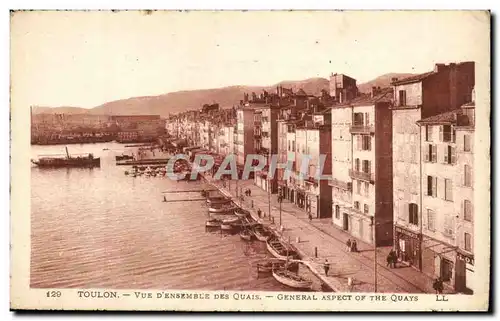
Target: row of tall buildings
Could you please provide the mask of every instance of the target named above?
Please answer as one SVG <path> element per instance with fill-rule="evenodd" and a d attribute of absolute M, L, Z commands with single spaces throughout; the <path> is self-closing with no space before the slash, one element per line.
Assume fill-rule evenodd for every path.
<path fill-rule="evenodd" d="M 279 86 L 272 92 L 245 94 L 239 105 L 230 109 L 208 112 L 189 112 L 172 116 L 167 122 L 167 130 L 171 135 L 188 141 L 189 145 L 202 147 L 221 155 L 235 154 L 238 165 L 242 167 L 247 155 L 258 153 L 268 158 L 276 154 L 280 163 L 291 162 L 293 171 L 299 173 L 307 157 L 308 165 L 305 176 L 286 177 L 284 169 L 278 169 L 277 175 L 269 175 L 268 166 L 254 176 L 255 185 L 271 193 L 279 193 L 302 210 L 317 218 L 330 218 L 333 225 L 354 237 L 377 246 L 393 245 L 400 260 L 433 277 L 441 277 L 443 281 L 458 292 L 473 293 L 474 253 L 474 178 L 473 163 L 474 155 L 475 101 L 474 96 L 475 74 L 474 61 L 448 64 L 436 64 L 432 71 L 402 79 L 393 78 L 389 88 L 373 87 L 370 93 L 359 93 L 355 79 L 343 74 L 331 74 L 329 91 L 323 90 L 320 96 L 309 95 L 302 90 L 295 91 Z M 319 167 L 330 180 L 319 180 L 316 174 Z M 321 155 L 327 159 L 321 165 Z"/>

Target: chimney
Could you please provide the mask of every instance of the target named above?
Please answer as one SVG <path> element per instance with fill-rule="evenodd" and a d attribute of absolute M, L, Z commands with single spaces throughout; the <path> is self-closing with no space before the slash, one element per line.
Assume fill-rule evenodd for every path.
<path fill-rule="evenodd" d="M 435 65 L 434 72 L 439 72 L 443 70 L 446 66 L 445 64 L 441 63 L 436 63 Z"/>
<path fill-rule="evenodd" d="M 392 77 L 391 80 L 391 82 L 397 82 L 398 80 L 398 78 L 396 77 Z"/>

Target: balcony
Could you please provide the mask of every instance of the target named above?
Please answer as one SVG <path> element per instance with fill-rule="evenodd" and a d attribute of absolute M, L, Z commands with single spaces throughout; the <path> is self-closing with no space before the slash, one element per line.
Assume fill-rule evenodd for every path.
<path fill-rule="evenodd" d="M 350 127 L 350 133 L 353 134 L 374 134 L 375 130 L 373 125 L 366 126 L 362 124 L 356 124 L 356 123 Z"/>
<path fill-rule="evenodd" d="M 354 179 L 366 181 L 372 183 L 370 184 L 374 184 L 374 180 L 375 180 L 374 174 L 370 173 L 363 172 L 357 171 L 350 169 L 349 172 L 350 177 Z"/>
<path fill-rule="evenodd" d="M 338 188 L 352 192 L 352 183 L 350 182 L 346 182 L 333 178 L 328 183 L 329 186 Z"/>

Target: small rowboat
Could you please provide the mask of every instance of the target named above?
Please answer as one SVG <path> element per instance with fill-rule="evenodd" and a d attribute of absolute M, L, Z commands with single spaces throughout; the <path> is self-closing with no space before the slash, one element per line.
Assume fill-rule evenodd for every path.
<path fill-rule="evenodd" d="M 289 271 L 285 269 L 273 269 L 272 274 L 275 279 L 282 284 L 283 284 L 296 289 L 311 289 L 312 285 L 312 282 L 300 276 L 296 273 Z"/>
<path fill-rule="evenodd" d="M 220 226 L 221 229 L 223 230 L 230 231 L 228 230 L 233 230 L 233 225 L 226 223 L 222 223 Z"/>
<path fill-rule="evenodd" d="M 292 249 L 283 244 L 282 242 L 277 239 L 273 238 L 274 239 L 268 239 L 267 244 L 267 248 L 270 253 L 275 257 L 284 260 L 286 260 L 288 256 L 288 258 L 294 258 L 296 254 L 296 252 Z"/>
<path fill-rule="evenodd" d="M 209 207 L 208 211 L 210 212 L 208 213 L 222 213 L 233 212 L 235 208 L 236 207 L 230 207 L 224 206 L 226 207 Z"/>
<path fill-rule="evenodd" d="M 234 210 L 234 214 L 240 218 L 244 218 L 250 215 L 250 212 L 241 208 L 237 208 Z"/>
<path fill-rule="evenodd" d="M 259 241 L 265 242 L 269 239 L 271 235 L 269 231 L 267 231 L 264 227 L 260 225 L 256 225 L 254 228 L 254 233 L 256 237 Z"/>
<path fill-rule="evenodd" d="M 222 220 L 222 223 L 227 224 L 231 224 L 240 222 L 240 219 L 237 217 L 233 217 L 235 218 L 231 218 Z"/>
<path fill-rule="evenodd" d="M 207 204 L 209 205 L 222 204 L 226 204 L 231 202 L 232 201 L 228 198 L 224 197 L 211 197 L 207 199 Z"/>
<path fill-rule="evenodd" d="M 240 238 L 247 241 L 251 241 L 253 236 L 253 234 L 250 230 L 246 229 L 240 232 Z"/>
<path fill-rule="evenodd" d="M 211 219 L 207 221 L 206 222 L 206 227 L 220 227 L 222 223 L 221 220 L 217 219 Z"/>
<path fill-rule="evenodd" d="M 268 259 L 257 263 L 257 272 L 260 273 L 270 273 L 274 270 L 279 269 L 286 269 L 293 272 L 297 272 L 300 265 L 296 262 L 292 262 L 287 264 L 286 261 L 285 261 L 278 259 Z"/>

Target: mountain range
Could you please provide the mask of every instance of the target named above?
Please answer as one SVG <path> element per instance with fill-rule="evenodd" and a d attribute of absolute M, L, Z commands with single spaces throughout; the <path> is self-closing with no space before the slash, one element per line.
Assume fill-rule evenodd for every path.
<path fill-rule="evenodd" d="M 203 104 L 218 102 L 222 108 L 226 108 L 238 104 L 243 97 L 243 93 L 260 92 L 263 90 L 274 91 L 277 85 L 281 85 L 287 88 L 292 88 L 295 92 L 301 88 L 308 94 L 315 95 L 319 95 L 323 89 L 329 90 L 329 80 L 322 78 L 310 78 L 310 79 L 295 81 L 283 81 L 277 84 L 270 86 L 232 86 L 220 88 L 183 91 L 179 91 L 155 96 L 134 97 L 108 102 L 96 107 L 88 109 L 86 108 L 66 106 L 60 107 L 49 107 L 33 106 L 33 113 L 51 113 L 82 114 L 84 113 L 106 115 L 125 115 L 156 114 L 166 117 L 170 113 L 176 113 L 191 110 L 200 109 Z M 400 79 L 413 75 L 408 73 L 389 73 L 378 77 L 368 82 L 358 85 L 359 92 L 369 93 L 373 86 L 386 87 L 390 86 L 391 79 L 395 77 Z"/>

